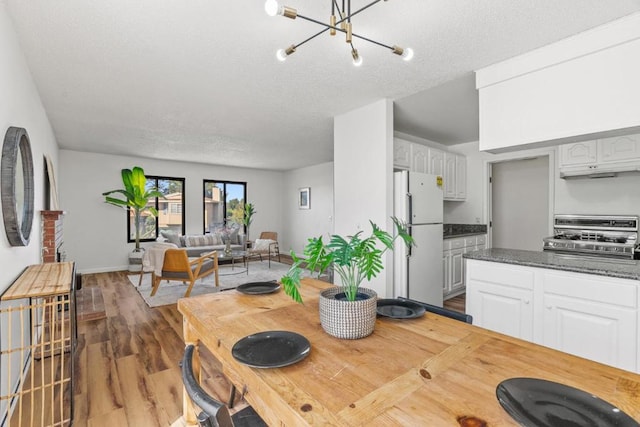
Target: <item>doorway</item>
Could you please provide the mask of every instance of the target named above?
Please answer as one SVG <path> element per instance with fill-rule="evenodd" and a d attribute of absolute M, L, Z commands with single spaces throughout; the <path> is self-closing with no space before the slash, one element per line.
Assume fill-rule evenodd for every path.
<path fill-rule="evenodd" d="M 490 235 L 491 247 L 498 248 L 516 249 L 538 251 L 542 250 L 542 238 L 549 236 L 549 216 L 550 182 L 549 169 L 550 159 L 548 155 L 537 157 L 504 161 L 489 164 L 489 201 Z"/>

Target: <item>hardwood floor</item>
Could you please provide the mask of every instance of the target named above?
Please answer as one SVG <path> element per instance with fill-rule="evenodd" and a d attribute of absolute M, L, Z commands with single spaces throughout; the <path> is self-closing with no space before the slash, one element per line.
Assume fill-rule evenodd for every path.
<path fill-rule="evenodd" d="M 464 313 L 466 312 L 466 294 L 462 294 L 446 300 L 445 299 L 443 306 L 445 308 Z"/>
<path fill-rule="evenodd" d="M 178 363 L 183 353 L 182 320 L 175 304 L 156 308 L 149 308 L 134 288 L 129 283 L 126 272 L 115 272 L 83 275 L 83 287 L 79 294 L 84 294 L 84 310 L 79 306 L 80 320 L 78 324 L 78 345 L 76 353 L 76 379 L 73 392 L 75 400 L 74 425 L 95 427 L 102 426 L 137 427 L 182 425 L 182 384 Z M 230 385 L 221 372 L 219 363 L 203 347 L 202 352 L 202 375 L 204 387 L 215 397 L 224 401 L 228 400 Z M 464 295 L 445 301 L 445 307 L 464 312 Z M 90 309 L 95 309 L 101 315 L 91 316 Z M 245 404 L 239 401 L 234 409 L 241 409 Z M 92 297 L 99 298 L 99 303 L 92 303 Z"/>
<path fill-rule="evenodd" d="M 125 272 L 84 275 L 82 293 L 100 290 L 103 298 L 105 317 L 92 320 L 78 322 L 78 341 L 74 391 L 75 405 L 74 426 L 115 426 L 124 427 L 181 425 L 182 403 L 182 385 L 178 362 L 181 358 L 184 347 L 182 336 L 182 319 L 175 304 L 156 308 L 149 308 L 137 292 L 129 283 Z M 227 401 L 230 385 L 221 373 L 219 364 L 204 349 L 202 353 L 203 369 L 203 382 L 210 393 L 219 399 Z"/>

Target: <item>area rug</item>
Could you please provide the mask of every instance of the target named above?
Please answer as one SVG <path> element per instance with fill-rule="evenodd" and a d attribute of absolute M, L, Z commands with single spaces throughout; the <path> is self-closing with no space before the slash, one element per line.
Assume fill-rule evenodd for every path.
<path fill-rule="evenodd" d="M 232 272 L 230 265 L 220 265 L 219 270 L 219 287 L 215 287 L 213 274 L 197 281 L 192 289 L 191 296 L 213 293 L 235 288 L 242 283 L 278 280 L 289 270 L 289 265 L 271 261 L 271 268 L 267 261 L 255 261 L 249 263 L 249 270 L 248 274 L 236 264 Z M 151 282 L 151 273 L 144 274 L 140 288 L 138 287 L 139 275 L 133 274 L 128 276 L 131 283 L 138 291 L 149 307 L 157 307 L 176 303 L 178 299 L 183 297 L 188 285 L 178 281 L 162 281 L 156 294 L 151 298 L 150 294 L 152 289 Z M 232 273 L 239 270 L 237 274 Z"/>

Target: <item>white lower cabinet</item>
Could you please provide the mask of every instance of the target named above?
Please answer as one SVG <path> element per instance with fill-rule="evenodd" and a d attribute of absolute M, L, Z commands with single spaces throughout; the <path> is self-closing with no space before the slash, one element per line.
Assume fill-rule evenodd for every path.
<path fill-rule="evenodd" d="M 473 316 L 473 324 L 511 336 L 531 341 L 533 340 L 533 296 L 534 276 L 532 272 L 518 266 L 482 262 L 478 263 L 467 259 L 466 304 L 466 311 Z"/>
<path fill-rule="evenodd" d="M 443 243 L 443 295 L 446 299 L 460 294 L 465 291 L 465 265 L 463 255 L 467 252 L 486 248 L 486 234 L 482 235 L 462 237 L 445 239 Z"/>
<path fill-rule="evenodd" d="M 543 320 L 541 344 L 566 352 L 632 371 L 640 370 L 640 365 L 637 359 L 638 329 L 638 304 L 637 299 L 638 285 L 634 282 L 599 276 L 591 276 L 582 274 L 550 271 L 542 271 L 543 297 Z"/>
<path fill-rule="evenodd" d="M 602 363 L 635 372 L 640 372 L 640 310 L 640 283 L 633 280 L 540 268 L 466 259 L 467 312 L 473 316 L 475 325 L 489 329 Z"/>

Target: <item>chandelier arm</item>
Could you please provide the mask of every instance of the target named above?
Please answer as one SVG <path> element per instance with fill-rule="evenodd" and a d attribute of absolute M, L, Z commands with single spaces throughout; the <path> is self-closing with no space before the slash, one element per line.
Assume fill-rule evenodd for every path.
<path fill-rule="evenodd" d="M 317 24 L 326 27 L 325 29 L 319 32 L 313 36 L 299 44 L 296 47 L 301 45 L 323 33 L 331 29 L 334 29 L 343 33 L 346 33 L 347 31 L 335 26 L 330 25 L 312 18 L 310 18 L 300 14 L 298 14 L 297 17 Z M 352 36 L 369 42 L 388 49 L 393 50 L 393 47 L 382 43 L 354 33 L 353 32 Z"/>
<path fill-rule="evenodd" d="M 374 5 L 383 0 L 375 0 L 369 4 L 362 7 L 354 12 L 347 15 L 343 20 L 345 20 L 349 19 L 354 16 L 360 13 Z M 338 23 L 342 22 L 342 20 L 338 22 Z"/>
<path fill-rule="evenodd" d="M 365 41 L 369 42 L 388 49 L 392 50 L 395 49 L 391 46 L 385 44 L 368 38 L 354 33 L 352 33 L 352 36 Z"/>
<path fill-rule="evenodd" d="M 362 7 L 351 14 L 345 16 L 336 22 L 336 24 L 339 24 L 362 12 L 372 6 L 383 0 L 375 0 L 369 4 Z M 298 13 L 296 17 L 327 27 L 332 28 L 331 26 L 325 23 L 309 17 L 302 15 Z M 337 0 L 333 0 L 335 4 L 336 1 Z M 341 31 L 345 32 L 344 30 Z"/>
<path fill-rule="evenodd" d="M 326 32 L 331 28 L 326 28 L 313 35 L 301 42 L 293 46 L 296 48 L 297 48 L 302 45 L 313 39 Z"/>

